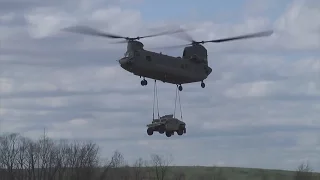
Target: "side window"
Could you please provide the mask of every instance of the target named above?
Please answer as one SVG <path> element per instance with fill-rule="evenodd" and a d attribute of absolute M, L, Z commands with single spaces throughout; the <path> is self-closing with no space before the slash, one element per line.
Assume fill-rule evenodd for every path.
<path fill-rule="evenodd" d="M 146 60 L 149 61 L 151 61 L 151 56 L 146 56 Z"/>

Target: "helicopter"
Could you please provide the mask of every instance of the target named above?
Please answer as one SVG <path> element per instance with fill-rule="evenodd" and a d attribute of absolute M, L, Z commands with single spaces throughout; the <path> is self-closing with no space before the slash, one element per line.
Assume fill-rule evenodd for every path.
<path fill-rule="evenodd" d="M 209 42 L 214 43 L 219 43 L 229 41 L 252 38 L 269 36 L 274 32 L 271 30 L 265 31 L 227 38 L 203 41 L 195 41 L 188 35 L 184 29 L 180 28 L 155 34 L 146 36 L 136 37 L 126 37 L 104 32 L 85 26 L 74 26 L 72 27 L 64 28 L 63 31 L 103 37 L 113 39 L 123 39 L 123 40 L 115 43 L 127 43 L 127 49 L 123 57 L 118 60 L 119 63 L 122 68 L 127 71 L 143 78 L 141 81 L 141 86 L 146 86 L 148 83 L 146 79 L 147 78 L 177 85 L 179 92 L 183 90 L 182 84 L 201 82 L 201 87 L 205 88 L 204 80 L 212 73 L 212 69 L 208 64 L 208 58 L 207 49 L 202 45 Z M 144 44 L 139 41 L 140 39 L 158 36 L 175 34 L 178 33 L 183 33 L 188 36 L 184 40 L 191 42 L 185 45 L 173 46 L 171 47 L 184 47 L 182 57 L 175 57 L 151 51 L 144 49 Z"/>

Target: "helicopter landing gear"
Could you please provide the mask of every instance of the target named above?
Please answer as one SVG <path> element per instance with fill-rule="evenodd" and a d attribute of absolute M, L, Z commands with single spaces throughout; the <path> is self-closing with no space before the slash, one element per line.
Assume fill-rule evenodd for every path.
<path fill-rule="evenodd" d="M 180 92 L 181 91 L 183 90 L 183 87 L 180 85 L 177 85 Z"/>
<path fill-rule="evenodd" d="M 142 87 L 143 86 L 146 86 L 148 84 L 147 81 L 148 80 L 143 79 L 141 82 Z"/>
<path fill-rule="evenodd" d="M 200 87 L 205 88 L 205 84 L 202 80 L 201 85 L 202 86 Z"/>

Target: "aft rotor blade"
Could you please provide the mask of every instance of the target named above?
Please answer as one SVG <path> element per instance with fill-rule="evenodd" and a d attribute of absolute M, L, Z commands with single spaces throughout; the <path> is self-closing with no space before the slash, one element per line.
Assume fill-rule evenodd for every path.
<path fill-rule="evenodd" d="M 121 36 L 112 34 L 110 33 L 101 32 L 101 31 L 94 29 L 90 27 L 84 26 L 74 26 L 70 27 L 62 29 L 62 31 L 70 32 L 75 33 L 85 34 L 88 35 L 104 37 L 116 39 L 123 38 L 127 39 L 126 38 L 126 37 Z"/>
<path fill-rule="evenodd" d="M 271 30 L 269 31 L 264 31 L 256 33 L 249 34 L 238 36 L 227 38 L 213 40 L 207 41 L 203 41 L 200 43 L 205 43 L 210 42 L 217 43 L 229 41 L 244 39 L 255 38 L 260 37 L 264 37 L 269 36 L 273 34 L 273 31 Z"/>

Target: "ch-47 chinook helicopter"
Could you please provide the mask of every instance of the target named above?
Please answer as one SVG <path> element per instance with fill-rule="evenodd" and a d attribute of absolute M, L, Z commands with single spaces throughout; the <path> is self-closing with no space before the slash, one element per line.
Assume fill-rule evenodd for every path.
<path fill-rule="evenodd" d="M 143 78 L 141 85 L 146 87 L 147 82 L 146 78 L 162 81 L 162 82 L 174 84 L 178 86 L 179 91 L 183 91 L 182 84 L 201 82 L 201 87 L 204 88 L 205 86 L 204 80 L 208 77 L 212 70 L 208 65 L 208 58 L 207 49 L 201 45 L 210 42 L 217 43 L 235 40 L 269 36 L 274 32 L 272 31 L 266 31 L 221 39 L 202 41 L 196 41 L 191 38 L 185 39 L 191 42 L 188 44 L 179 46 L 179 47 L 188 46 L 184 48 L 182 57 L 176 57 L 165 55 L 161 53 L 154 52 L 144 49 L 144 44 L 139 41 L 140 39 L 145 38 L 178 33 L 183 33 L 187 35 L 185 31 L 181 28 L 156 34 L 147 36 L 137 37 L 134 38 L 121 36 L 99 31 L 85 26 L 73 26 L 75 27 L 64 28 L 65 31 L 78 33 L 115 39 L 124 39 L 124 40 L 116 43 L 127 43 L 127 50 L 122 59 L 118 60 L 121 67 L 125 70 Z"/>

